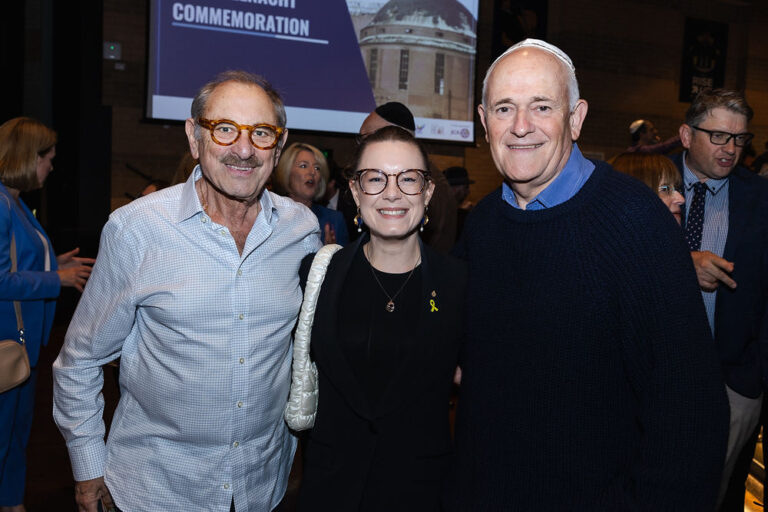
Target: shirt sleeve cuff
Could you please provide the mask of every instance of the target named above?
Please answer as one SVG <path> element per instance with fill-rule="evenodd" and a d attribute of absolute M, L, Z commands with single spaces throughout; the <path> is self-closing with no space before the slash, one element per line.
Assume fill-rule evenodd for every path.
<path fill-rule="evenodd" d="M 100 440 L 89 445 L 81 446 L 72 446 L 68 448 L 75 481 L 82 481 L 89 480 L 103 476 L 104 472 L 104 465 L 106 458 L 106 450 L 105 443 Z"/>

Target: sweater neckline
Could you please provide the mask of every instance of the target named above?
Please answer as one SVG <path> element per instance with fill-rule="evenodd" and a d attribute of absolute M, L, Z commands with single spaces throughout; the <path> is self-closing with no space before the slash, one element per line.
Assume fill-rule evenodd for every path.
<path fill-rule="evenodd" d="M 496 198 L 503 215 L 514 222 L 531 223 L 548 221 L 563 215 L 566 215 L 575 209 L 578 209 L 583 203 L 591 200 L 600 184 L 605 178 L 608 171 L 608 166 L 604 162 L 594 161 L 595 167 L 591 175 L 578 192 L 571 198 L 564 202 L 552 207 L 539 210 L 521 210 L 506 203 L 501 196 L 501 187 L 496 193 Z"/>

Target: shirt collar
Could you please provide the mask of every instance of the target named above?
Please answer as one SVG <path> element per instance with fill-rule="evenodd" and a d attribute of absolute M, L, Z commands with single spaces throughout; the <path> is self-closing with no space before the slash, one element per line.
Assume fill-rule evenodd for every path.
<path fill-rule="evenodd" d="M 683 179 L 685 190 L 690 191 L 694 185 L 700 181 L 687 165 L 687 158 L 688 152 L 685 151 L 682 158 L 683 166 Z M 712 195 L 716 195 L 728 182 L 728 176 L 720 179 L 709 178 L 703 182 Z"/>
<path fill-rule="evenodd" d="M 201 204 L 196 190 L 195 183 L 198 179 L 202 178 L 202 173 L 199 163 L 193 171 L 183 186 L 181 197 L 181 204 L 178 217 L 176 222 L 181 222 L 197 214 L 201 214 L 206 215 Z M 267 224 L 271 224 L 273 213 L 277 213 L 277 209 L 272 200 L 269 191 L 263 190 L 259 200 L 261 208 L 261 212 L 264 212 Z"/>
<path fill-rule="evenodd" d="M 577 144 L 573 142 L 571 154 L 565 166 L 559 174 L 550 184 L 528 203 L 526 210 L 536 210 L 554 207 L 572 198 L 581 188 L 590 176 L 595 167 L 593 163 L 583 157 Z M 511 187 L 505 181 L 502 186 L 502 196 L 505 201 L 514 207 L 519 209 L 517 200 Z"/>

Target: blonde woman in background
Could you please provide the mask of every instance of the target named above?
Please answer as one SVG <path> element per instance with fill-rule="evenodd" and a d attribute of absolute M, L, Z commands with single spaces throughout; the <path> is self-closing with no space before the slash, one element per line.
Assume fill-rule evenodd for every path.
<path fill-rule="evenodd" d="M 52 161 L 55 156 L 56 133 L 38 121 L 20 116 L 0 125 L 0 339 L 20 340 L 13 301 L 19 301 L 25 334 L 25 344 L 31 368 L 30 377 L 23 383 L 0 394 L 0 512 L 24 512 L 23 500 L 25 491 L 26 451 L 31 429 L 38 360 L 42 346 L 47 343 L 54 317 L 56 299 L 62 287 L 73 287 L 82 292 L 95 259 L 77 257 L 78 248 L 58 256 L 54 254 L 50 240 L 19 194 L 42 188 L 53 167 Z M 17 272 L 11 272 L 11 258 L 10 251 L 12 238 L 16 248 Z"/>
<path fill-rule="evenodd" d="M 343 215 L 339 212 L 322 206 L 315 201 L 323 197 L 329 177 L 329 168 L 325 157 L 319 149 L 311 145 L 302 143 L 293 143 L 284 150 L 273 176 L 273 186 L 276 193 L 286 196 L 310 208 L 317 217 L 320 225 L 322 238 L 325 244 L 336 243 L 343 246 L 350 242 Z"/>

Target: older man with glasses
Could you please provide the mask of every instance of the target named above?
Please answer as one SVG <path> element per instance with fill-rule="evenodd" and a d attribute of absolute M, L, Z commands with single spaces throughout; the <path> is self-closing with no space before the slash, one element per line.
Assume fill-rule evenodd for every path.
<path fill-rule="evenodd" d="M 281 98 L 263 78 L 243 72 L 225 72 L 203 87 L 195 97 L 186 130 L 192 156 L 200 161 L 186 183 L 155 192 L 114 212 L 104 228 L 96 266 L 66 336 L 64 347 L 54 365 L 54 417 L 67 442 L 76 482 L 76 498 L 80 512 L 96 512 L 100 500 L 106 509 L 150 512 L 180 510 L 237 511 L 275 509 L 285 492 L 296 445 L 282 418 L 290 386 L 291 337 L 301 302 L 298 269 L 303 257 L 320 249 L 318 221 L 309 209 L 263 189 L 277 162 L 287 134 L 285 112 Z M 101 366 L 121 356 L 121 396 L 105 446 Z"/>
<path fill-rule="evenodd" d="M 765 340 L 759 335 L 768 325 L 765 321 L 768 275 L 768 182 L 739 166 L 743 150 L 754 137 L 747 128 L 753 114 L 743 95 L 735 91 L 716 89 L 702 91 L 694 100 L 679 131 L 685 152 L 672 158 L 682 174 L 686 202 L 683 223 L 686 238 L 696 270 L 710 326 L 721 361 L 730 407 L 730 428 L 726 460 L 719 497 L 724 510 L 743 510 L 745 481 L 752 453 L 746 453 L 744 464 L 736 464 L 740 452 L 747 445 L 747 452 L 754 450 L 754 442 L 749 443 L 759 419 L 763 390 L 760 358 L 765 349 Z M 726 490 L 731 475 L 733 483 L 725 501 Z"/>

